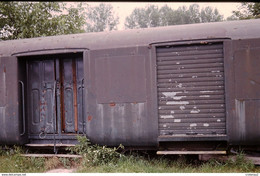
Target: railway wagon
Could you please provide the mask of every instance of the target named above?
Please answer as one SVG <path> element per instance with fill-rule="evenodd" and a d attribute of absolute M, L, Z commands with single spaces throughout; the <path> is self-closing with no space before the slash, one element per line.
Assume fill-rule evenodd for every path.
<path fill-rule="evenodd" d="M 114 146 L 121 144 L 128 147 L 139 148 L 149 148 L 157 150 L 213 150 L 226 149 L 230 146 L 245 146 L 260 150 L 260 24 L 260 20 L 239 21 L 196 24 L 107 32 L 66 35 L 7 41 L 0 41 L 0 145 L 19 144 L 74 144 L 77 135 L 85 135 L 93 142 L 101 145 Z"/>

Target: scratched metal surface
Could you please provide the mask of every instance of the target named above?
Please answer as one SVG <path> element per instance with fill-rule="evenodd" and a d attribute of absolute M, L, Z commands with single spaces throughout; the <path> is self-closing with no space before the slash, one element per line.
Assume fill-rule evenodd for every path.
<path fill-rule="evenodd" d="M 223 47 L 222 43 L 204 44 L 172 46 L 163 46 L 157 48 L 157 76 L 158 98 L 159 126 L 160 135 L 199 135 L 203 134 L 212 135 L 226 134 L 226 127 L 224 85 L 224 78 Z"/>

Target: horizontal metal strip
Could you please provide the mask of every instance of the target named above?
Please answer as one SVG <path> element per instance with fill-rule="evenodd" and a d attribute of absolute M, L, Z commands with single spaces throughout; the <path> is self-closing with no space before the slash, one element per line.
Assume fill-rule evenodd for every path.
<path fill-rule="evenodd" d="M 192 121 L 194 123 L 202 123 L 209 122 L 224 123 L 226 122 L 225 118 L 193 118 Z M 190 119 L 185 118 L 183 119 L 159 119 L 159 124 L 170 123 L 175 123 L 179 121 L 183 122 L 184 123 L 190 122 L 192 120 Z"/>
<path fill-rule="evenodd" d="M 223 50 L 222 49 L 210 50 L 199 50 L 194 49 L 194 50 L 179 51 L 171 52 L 158 52 L 156 53 L 157 57 L 162 57 L 175 56 L 179 57 L 177 56 L 188 56 L 193 55 L 191 56 L 201 55 L 205 55 L 218 54 L 222 54 L 223 52 Z"/>
<path fill-rule="evenodd" d="M 196 128 L 191 128 L 192 129 L 194 129 L 194 131 L 199 130 L 203 130 L 203 129 L 207 131 L 214 131 L 218 129 L 218 130 L 225 129 L 225 126 L 221 126 L 217 127 L 214 126 L 210 127 L 196 126 Z M 190 129 L 190 128 L 191 127 L 183 126 L 175 126 L 177 127 L 171 126 L 173 127 L 159 127 L 160 132 L 162 130 L 181 130 Z"/>
<path fill-rule="evenodd" d="M 180 83 L 181 81 L 182 80 L 178 80 L 178 82 L 174 79 L 162 79 L 158 80 L 158 87 L 189 87 L 212 86 L 223 86 L 224 84 L 224 79 L 221 77 L 214 77 L 208 78 L 204 77 L 206 78 L 184 78 L 186 81 L 190 79 L 192 81 L 188 82 L 184 82 Z M 202 79 L 206 79 L 207 82 L 202 82 L 205 80 Z M 203 80 L 198 82 L 197 79 L 199 80 Z M 208 79 L 210 80 L 207 80 Z"/>
<path fill-rule="evenodd" d="M 204 83 L 202 84 L 209 82 L 209 81 L 212 82 L 222 81 L 223 83 L 224 79 L 223 77 L 200 77 L 198 78 L 183 78 L 167 79 L 159 79 L 156 81 L 160 84 L 158 85 L 163 84 L 177 84 L 179 88 L 181 85 L 182 87 L 182 83 L 184 85 L 186 83 L 186 85 L 190 85 L 188 84 L 187 83 L 192 83 L 190 82 L 197 83 L 197 84 Z"/>
<path fill-rule="evenodd" d="M 224 103 L 220 103 L 218 104 L 205 104 L 207 105 L 203 104 L 189 105 L 182 106 L 184 105 L 162 105 L 157 108 L 160 110 L 182 110 L 186 109 L 187 110 L 191 110 L 195 108 L 196 107 L 198 109 L 221 109 L 225 108 L 225 104 Z"/>
<path fill-rule="evenodd" d="M 169 97 L 158 97 L 159 101 L 177 101 L 175 100 L 184 101 L 191 101 L 196 100 L 194 101 L 201 100 L 225 100 L 225 99 L 224 95 L 223 95 L 219 97 L 211 97 L 210 95 L 206 95 L 196 96 L 198 97 L 194 96 L 189 96 L 189 95 L 187 96 L 176 96 L 171 98 Z"/>
<path fill-rule="evenodd" d="M 171 115 L 180 114 L 184 114 L 191 113 L 192 110 L 194 110 L 194 109 L 186 110 L 188 109 L 180 110 L 181 109 L 177 110 L 160 110 L 162 109 L 158 110 L 158 111 L 160 115 L 165 114 L 173 114 Z M 200 113 L 225 113 L 225 109 L 224 108 L 222 109 L 200 109 Z"/>
<path fill-rule="evenodd" d="M 184 91 L 207 91 L 220 90 L 224 90 L 224 87 L 222 86 L 204 86 L 206 87 L 200 86 L 202 87 L 188 87 L 174 88 L 168 87 L 170 88 L 158 88 L 158 91 L 161 92 L 168 92 L 166 91 L 170 92 L 175 91 L 173 92 L 177 91 L 175 92 Z"/>
<path fill-rule="evenodd" d="M 181 101 L 175 100 L 173 101 L 160 101 L 157 103 L 161 106 L 173 105 L 178 106 L 184 106 L 189 104 L 192 105 L 207 104 L 223 104 L 226 102 L 223 100 L 197 100 Z"/>
<path fill-rule="evenodd" d="M 223 118 L 225 117 L 225 113 L 209 113 L 205 114 L 197 113 L 191 113 L 189 114 L 166 114 L 162 115 L 164 114 L 159 114 L 159 118 L 162 119 L 171 119 L 186 118 Z M 193 112 L 199 112 L 199 109 L 195 109 L 197 110 L 193 110 Z"/>
<path fill-rule="evenodd" d="M 218 58 L 223 58 L 223 54 L 209 54 L 207 55 L 196 55 L 180 56 L 166 56 L 162 57 L 164 56 L 157 57 L 157 63 L 159 62 L 170 61 L 185 60 L 189 60 L 204 59 L 209 59 L 213 58 L 211 59 Z"/>
<path fill-rule="evenodd" d="M 211 69 L 209 65 L 207 68 L 201 68 L 193 69 L 189 69 L 173 70 L 157 70 L 157 75 L 168 74 L 177 74 L 179 75 L 187 73 L 189 74 L 190 73 L 204 73 L 202 72 L 211 73 L 216 73 L 216 74 L 224 71 L 224 68 L 222 67 L 212 67 Z"/>
<path fill-rule="evenodd" d="M 212 129 L 208 130 L 202 129 L 186 130 L 169 130 L 159 129 L 160 136 L 161 135 L 169 135 L 184 134 L 194 134 L 192 133 L 199 134 L 226 134 L 226 129 Z"/>
<path fill-rule="evenodd" d="M 172 61 L 168 61 L 158 62 L 157 64 L 158 66 L 171 65 L 187 65 L 194 64 L 209 63 L 207 64 L 216 63 L 223 63 L 223 58 L 215 58 L 211 59 L 198 59 L 194 60 L 196 59 L 186 60 Z"/>
<path fill-rule="evenodd" d="M 205 68 L 221 67 L 219 68 L 223 67 L 223 63 L 205 63 L 203 64 L 197 64 L 181 65 L 177 65 L 157 66 L 157 69 L 160 70 L 173 70 L 171 69 L 177 70 L 190 69 Z"/>
<path fill-rule="evenodd" d="M 181 74 L 177 73 L 175 74 L 161 75 L 157 75 L 157 79 L 158 81 L 162 79 L 170 79 L 181 78 L 179 79 L 188 78 L 194 78 L 209 77 L 224 77 L 224 72 L 218 72 L 214 73 L 210 72 L 200 73 L 196 72 L 198 73 L 187 73 Z"/>
<path fill-rule="evenodd" d="M 178 52 L 190 50 L 201 50 L 201 51 L 205 50 L 208 51 L 206 50 L 222 49 L 223 47 L 223 45 L 221 44 L 215 44 L 211 45 L 190 45 L 192 46 L 186 45 L 178 46 L 162 47 L 158 47 L 156 50 L 156 52 L 160 53 L 169 52 Z"/>
<path fill-rule="evenodd" d="M 192 128 L 199 128 L 199 127 L 211 129 L 209 128 L 217 128 L 221 127 L 221 128 L 225 127 L 225 123 L 221 122 L 223 123 L 217 123 L 209 122 L 197 123 L 196 121 L 196 123 L 191 120 L 191 121 L 186 123 L 181 121 L 182 122 L 166 123 L 161 123 L 159 124 L 159 128 L 162 129 L 162 128 L 166 129 L 170 127 L 182 127 L 186 128 L 186 129 L 191 127 Z"/>
<path fill-rule="evenodd" d="M 158 95 L 158 96 L 162 97 L 164 95 L 168 93 L 173 94 L 177 93 L 176 94 L 176 95 L 181 96 L 191 96 L 189 95 L 196 96 L 211 95 L 224 95 L 224 88 L 223 90 L 207 91 L 188 91 L 172 92 L 171 91 L 161 92 L 159 90 Z"/>

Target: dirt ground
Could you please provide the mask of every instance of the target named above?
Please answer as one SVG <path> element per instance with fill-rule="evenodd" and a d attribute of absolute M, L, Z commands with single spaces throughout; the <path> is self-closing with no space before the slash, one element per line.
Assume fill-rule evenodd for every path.
<path fill-rule="evenodd" d="M 58 169 L 53 169 L 46 172 L 47 173 L 72 173 L 76 171 L 76 168 L 69 169 L 63 168 L 56 168 Z"/>

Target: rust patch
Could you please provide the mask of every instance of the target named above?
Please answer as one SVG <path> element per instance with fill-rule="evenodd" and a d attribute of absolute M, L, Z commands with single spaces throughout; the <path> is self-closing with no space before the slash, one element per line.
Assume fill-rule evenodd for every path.
<path fill-rule="evenodd" d="M 5 66 L 3 70 L 4 72 L 5 74 L 6 72 L 6 68 Z"/>
<path fill-rule="evenodd" d="M 92 120 L 92 116 L 88 116 L 88 121 L 91 121 Z"/>
<path fill-rule="evenodd" d="M 111 102 L 109 105 L 112 107 L 114 107 L 116 105 L 115 102 Z"/>
<path fill-rule="evenodd" d="M 76 133 L 78 130 L 78 119 L 77 104 L 77 85 L 76 70 L 76 64 L 75 60 L 72 60 L 72 64 L 73 78 L 73 96 L 74 112 L 75 128 Z"/>

